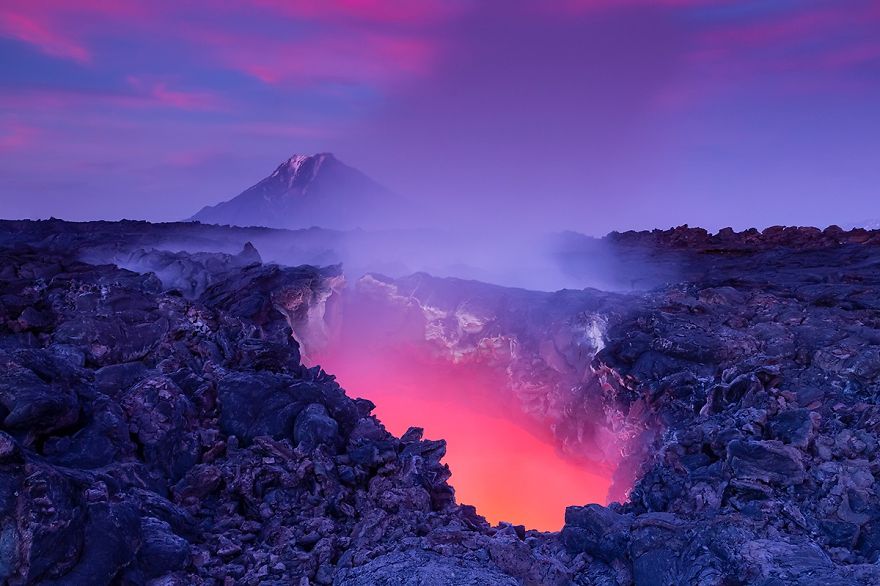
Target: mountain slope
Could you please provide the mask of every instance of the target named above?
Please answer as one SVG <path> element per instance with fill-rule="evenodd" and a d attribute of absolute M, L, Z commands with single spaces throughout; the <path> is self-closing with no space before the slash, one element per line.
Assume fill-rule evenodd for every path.
<path fill-rule="evenodd" d="M 295 155 L 279 165 L 273 173 L 231 200 L 212 206 L 205 207 L 191 218 L 204 223 L 285 228 L 305 228 L 313 226 L 342 229 L 391 227 L 401 210 L 402 199 L 357 170 L 344 164 L 329 152 L 312 155 Z"/>

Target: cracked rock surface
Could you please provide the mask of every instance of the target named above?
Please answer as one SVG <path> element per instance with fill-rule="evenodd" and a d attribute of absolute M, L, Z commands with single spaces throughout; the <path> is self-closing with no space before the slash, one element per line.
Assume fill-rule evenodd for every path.
<path fill-rule="evenodd" d="M 591 364 L 630 426 L 655 430 L 652 441 L 634 455 L 640 472 L 624 506 L 569 508 L 561 537 L 570 553 L 584 556 L 584 571 L 577 574 L 581 583 L 692 584 L 880 584 L 880 512 L 878 438 L 880 431 L 880 243 L 877 232 L 779 228 L 735 234 L 729 231 L 712 236 L 701 230 L 681 229 L 610 236 L 658 257 L 676 260 L 681 280 L 646 293 L 606 331 L 607 343 Z"/>
<path fill-rule="evenodd" d="M 194 298 L 177 288 L 167 288 L 156 275 L 82 262 L 71 252 L 17 243 L 0 250 L 0 582 L 14 584 L 282 584 L 449 583 L 566 583 L 565 552 L 547 547 L 537 533 L 508 526 L 491 528 L 471 507 L 457 505 L 443 458 L 445 442 L 424 440 L 418 427 L 394 438 L 372 414 L 372 403 L 347 397 L 331 375 L 302 365 L 292 329 L 308 311 L 298 305 L 323 300 L 326 287 L 338 279 L 338 269 L 288 268 L 216 257 L 203 265 L 215 267 L 202 293 Z"/>
<path fill-rule="evenodd" d="M 411 305 L 439 307 L 432 341 L 460 356 L 480 356 L 481 337 L 510 340 L 551 377 L 553 393 L 574 389 L 566 403 L 540 415 L 562 413 L 566 422 L 601 411 L 598 426 L 619 439 L 621 466 L 633 471 L 623 504 L 570 506 L 561 533 L 541 533 L 506 524 L 492 527 L 471 507 L 456 502 L 443 459 L 445 443 L 424 439 L 418 427 L 394 438 L 371 413 L 371 402 L 349 398 L 330 374 L 303 365 L 294 331 L 333 335 L 324 327 L 341 280 L 339 268 L 287 267 L 261 263 L 257 251 L 183 253 L 151 252 L 149 224 L 100 224 L 118 258 L 141 251 L 128 269 L 82 254 L 83 242 L 94 252 L 95 236 L 79 224 L 47 223 L 0 223 L 0 580 L 10 584 L 341 584 L 864 585 L 880 583 L 880 514 L 878 436 L 880 429 L 880 237 L 876 232 L 782 228 L 712 235 L 698 229 L 612 234 L 605 240 L 624 258 L 653 259 L 673 276 L 647 291 L 611 294 L 587 290 L 534 296 L 486 287 L 462 300 L 454 281 L 421 277 L 384 283 Z M 552 348 L 539 341 L 552 334 Z"/>

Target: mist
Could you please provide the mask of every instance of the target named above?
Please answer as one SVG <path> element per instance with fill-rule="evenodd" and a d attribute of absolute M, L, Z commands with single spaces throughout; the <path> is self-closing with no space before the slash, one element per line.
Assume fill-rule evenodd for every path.
<path fill-rule="evenodd" d="M 234 283 L 253 262 L 323 266 L 321 294 L 312 296 L 303 310 L 285 314 L 304 363 L 332 373 L 350 396 L 366 398 L 376 404 L 375 413 L 393 434 L 402 435 L 411 425 L 424 428 L 428 438 L 447 440 L 447 456 L 459 502 L 474 504 L 492 522 L 506 521 L 548 531 L 562 528 L 565 506 L 580 502 L 605 502 L 623 497 L 633 478 L 617 469 L 623 441 L 608 427 L 589 364 L 601 347 L 606 299 L 618 304 L 623 297 L 581 287 L 586 284 L 632 290 L 632 284 L 616 266 L 639 270 L 633 263 L 625 263 L 607 242 L 576 234 L 521 234 L 516 238 L 459 230 L 335 231 L 315 228 L 297 231 L 209 226 L 194 223 L 154 225 L 133 223 L 123 242 L 82 225 L 89 243 L 80 252 L 82 259 L 98 264 L 110 262 L 131 270 L 155 273 L 164 286 L 195 300 L 224 278 Z"/>
<path fill-rule="evenodd" d="M 291 231 L 279 230 L 230 229 L 221 236 L 193 238 L 191 230 L 183 226 L 174 237 L 153 244 L 158 250 L 195 252 L 207 249 L 236 255 L 248 241 L 254 245 L 264 261 L 291 266 L 306 264 L 321 266 L 340 264 L 347 279 L 354 281 L 366 273 L 376 273 L 396 278 L 422 272 L 441 277 L 452 277 L 538 291 L 592 288 L 611 291 L 628 291 L 648 289 L 674 277 L 678 271 L 673 260 L 660 267 L 655 261 L 633 251 L 621 250 L 605 240 L 571 232 L 563 233 L 518 231 L 495 225 L 480 231 L 449 228 L 338 231 L 318 228 Z"/>
<path fill-rule="evenodd" d="M 494 348 L 445 347 L 443 342 L 479 333 L 481 314 L 478 295 L 447 307 L 441 283 L 433 278 L 424 282 L 437 288 L 422 292 L 438 306 L 399 295 L 382 282 L 367 276 L 362 282 L 347 284 L 324 316 L 335 333 L 318 347 L 306 337 L 303 342 L 309 350 L 308 362 L 335 374 L 348 393 L 373 401 L 376 415 L 392 433 L 400 435 L 413 425 L 423 428 L 429 439 L 444 439 L 447 444 L 446 461 L 450 466 L 458 502 L 477 504 L 479 512 L 491 522 L 521 523 L 540 530 L 555 531 L 562 527 L 565 507 L 574 502 L 608 502 L 620 447 L 611 433 L 604 437 L 605 446 L 595 445 L 595 451 L 566 454 L 554 432 L 554 418 L 530 412 L 513 387 L 508 371 L 514 360 L 502 343 Z M 552 396 L 554 381 L 550 377 L 530 390 L 535 397 Z M 428 317 L 447 311 L 456 316 L 442 327 Z M 445 286 L 455 290 L 454 282 Z M 487 344 L 488 338 L 476 343 Z"/>

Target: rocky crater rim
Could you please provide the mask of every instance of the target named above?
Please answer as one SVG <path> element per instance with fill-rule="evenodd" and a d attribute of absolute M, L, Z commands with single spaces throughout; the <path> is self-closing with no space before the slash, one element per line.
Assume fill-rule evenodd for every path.
<path fill-rule="evenodd" d="M 167 226 L 131 223 L 0 222 L 0 468 L 4 563 L 0 575 L 10 584 L 59 583 L 211 584 L 231 576 L 249 586 L 265 581 L 348 585 L 404 582 L 414 576 L 464 576 L 472 583 L 531 584 L 833 584 L 864 586 L 880 583 L 880 246 L 877 232 L 797 229 L 721 242 L 690 228 L 641 234 L 643 258 L 664 260 L 674 251 L 676 278 L 639 293 L 623 294 L 591 290 L 544 293 L 420 275 L 383 280 L 362 319 L 379 318 L 452 361 L 487 360 L 517 384 L 504 387 L 519 412 L 556 423 L 554 438 L 575 450 L 597 440 L 599 425 L 581 426 L 586 414 L 602 413 L 612 430 L 630 438 L 616 471 L 633 479 L 623 503 L 569 507 L 562 532 L 545 534 L 506 524 L 491 528 L 471 507 L 455 503 L 442 443 L 429 441 L 415 428 L 395 438 L 372 415 L 373 404 L 346 396 L 332 376 L 304 365 L 292 332 L 306 338 L 334 340 L 331 315 L 341 316 L 342 339 L 358 313 L 345 312 L 350 301 L 327 284 L 341 275 L 339 268 L 285 267 L 256 261 L 253 251 L 195 254 L 162 252 Z M 76 260 L 72 250 L 119 255 L 141 250 L 140 263 L 169 269 L 168 275 Z M 242 233 L 211 226 L 189 225 L 190 235 Z"/>
<path fill-rule="evenodd" d="M 614 391 L 608 381 L 623 385 L 623 378 L 596 358 L 605 345 L 604 332 L 608 322 L 609 296 L 601 293 L 583 293 L 575 297 L 508 289 L 480 283 L 437 278 L 423 273 L 397 280 L 376 274 L 366 274 L 352 284 L 337 280 L 330 307 L 317 308 L 304 313 L 304 322 L 291 322 L 294 335 L 304 348 L 310 348 L 308 363 L 316 365 L 337 364 L 367 347 L 371 353 L 392 353 L 405 356 L 413 364 L 423 365 L 427 372 L 439 365 L 449 368 L 461 367 L 472 376 L 490 376 L 498 390 L 489 397 L 470 397 L 474 404 L 489 404 L 501 414 L 553 444 L 561 456 L 615 481 L 602 502 L 625 499 L 633 481 L 633 461 L 620 468 L 623 459 L 643 452 L 644 422 L 630 423 L 622 406 L 606 399 Z M 626 301 L 623 295 L 612 299 L 618 312 Z M 527 319 L 526 315 L 535 305 L 540 308 Z"/>

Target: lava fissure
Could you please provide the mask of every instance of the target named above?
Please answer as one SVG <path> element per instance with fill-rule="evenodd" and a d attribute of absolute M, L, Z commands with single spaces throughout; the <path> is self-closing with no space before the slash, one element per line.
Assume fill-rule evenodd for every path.
<path fill-rule="evenodd" d="M 327 315 L 335 324 L 336 337 L 320 339 L 322 350 L 309 359 L 335 374 L 350 393 L 375 401 L 380 418 L 394 433 L 401 433 L 414 423 L 424 427 L 430 436 L 444 438 L 449 445 L 447 458 L 459 497 L 493 521 L 522 522 L 533 528 L 559 530 L 565 506 L 582 501 L 607 502 L 610 494 L 624 495 L 633 476 L 616 473 L 627 430 L 617 428 L 622 417 L 606 399 L 603 385 L 590 363 L 603 346 L 602 329 L 605 321 L 590 293 L 567 297 L 564 317 L 550 294 L 500 288 L 464 281 L 454 283 L 424 275 L 397 281 L 368 274 L 340 293 L 339 310 Z M 306 347 L 318 346 L 307 336 L 299 341 Z M 526 486 L 522 478 L 535 478 L 534 486 Z M 595 306 L 572 313 L 572 306 Z"/>

